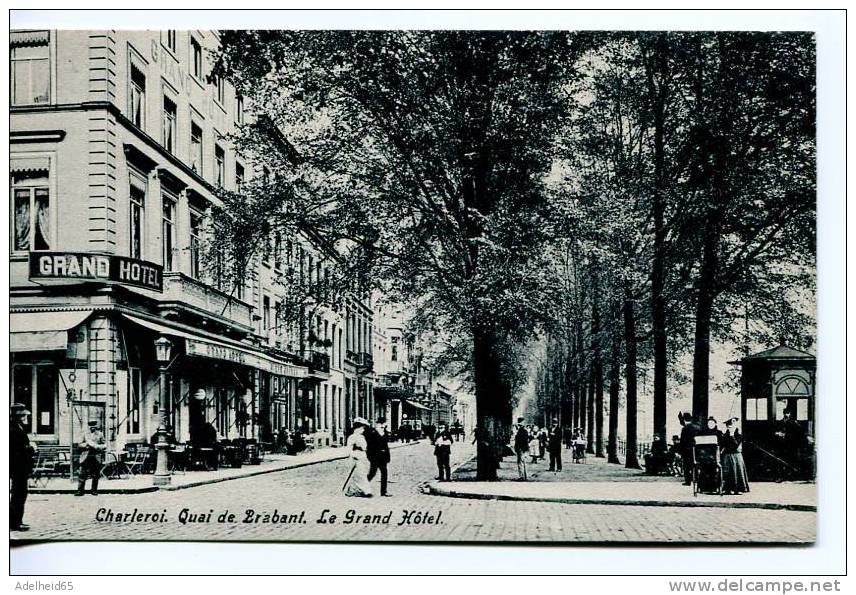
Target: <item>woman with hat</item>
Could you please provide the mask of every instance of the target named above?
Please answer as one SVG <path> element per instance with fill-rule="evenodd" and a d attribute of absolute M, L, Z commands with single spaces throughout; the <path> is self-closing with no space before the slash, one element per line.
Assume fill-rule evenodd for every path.
<path fill-rule="evenodd" d="M 368 421 L 360 416 L 353 420 L 353 430 L 346 443 L 352 465 L 349 475 L 343 487 L 343 491 L 346 496 L 372 497 L 371 485 L 368 479 L 369 469 L 369 462 L 367 456 L 367 449 L 368 445 L 364 434 L 369 425 Z"/>
<path fill-rule="evenodd" d="M 737 418 L 733 417 L 725 421 L 726 430 L 720 437 L 721 455 L 723 475 L 723 490 L 725 494 L 738 494 L 749 492 L 748 476 L 740 448 L 743 439 L 742 435 L 735 425 Z"/>

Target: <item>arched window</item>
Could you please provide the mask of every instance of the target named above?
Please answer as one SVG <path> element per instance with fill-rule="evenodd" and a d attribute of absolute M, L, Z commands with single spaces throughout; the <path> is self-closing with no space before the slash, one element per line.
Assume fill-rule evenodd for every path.
<path fill-rule="evenodd" d="M 793 376 L 782 379 L 776 386 L 776 396 L 780 398 L 787 397 L 807 397 L 811 395 L 807 384 L 803 379 Z"/>

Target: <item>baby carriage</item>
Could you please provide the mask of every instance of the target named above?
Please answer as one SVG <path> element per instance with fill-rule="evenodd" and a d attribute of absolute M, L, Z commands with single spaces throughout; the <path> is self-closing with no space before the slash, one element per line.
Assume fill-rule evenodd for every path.
<path fill-rule="evenodd" d="M 586 443 L 582 440 L 576 440 L 573 444 L 573 459 L 574 463 L 586 463 Z"/>
<path fill-rule="evenodd" d="M 696 437 L 693 449 L 693 466 L 692 483 L 694 496 L 700 493 L 713 493 L 722 494 L 722 469 L 720 459 L 720 453 L 718 441 L 718 437 L 714 435 Z"/>

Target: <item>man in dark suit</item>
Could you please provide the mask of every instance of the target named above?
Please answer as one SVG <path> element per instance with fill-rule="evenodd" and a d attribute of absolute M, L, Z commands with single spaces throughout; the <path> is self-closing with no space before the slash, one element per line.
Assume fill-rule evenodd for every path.
<path fill-rule="evenodd" d="M 678 416 L 683 427 L 680 436 L 680 442 L 684 476 L 684 485 L 688 486 L 692 484 L 693 456 L 693 449 L 695 441 L 695 437 L 700 434 L 701 430 L 700 425 L 694 421 L 691 413 L 686 412 Z"/>
<path fill-rule="evenodd" d="M 91 491 L 92 495 L 98 495 L 98 485 L 103 462 L 104 453 L 106 449 L 106 442 L 103 434 L 100 430 L 98 421 L 93 420 L 88 422 L 88 428 L 79 446 L 81 450 L 79 461 L 80 467 L 78 473 L 78 488 L 75 496 L 83 496 L 85 492 L 85 485 L 88 478 L 92 478 Z"/>
<path fill-rule="evenodd" d="M 529 448 L 529 436 L 524 423 L 524 418 L 520 417 L 517 421 L 517 429 L 514 440 L 514 450 L 516 455 L 519 479 L 525 481 L 527 480 L 527 475 L 525 459 Z"/>
<path fill-rule="evenodd" d="M 390 461 L 390 452 L 388 442 L 388 437 L 385 426 L 386 421 L 385 418 L 378 418 L 375 428 L 368 428 L 365 433 L 365 437 L 367 442 L 367 450 L 366 454 L 370 464 L 370 468 L 368 476 L 370 482 L 380 470 L 381 484 L 381 496 L 391 496 L 387 491 L 388 477 L 388 465 Z"/>
<path fill-rule="evenodd" d="M 9 517 L 10 531 L 27 531 L 30 527 L 22 522 L 28 491 L 28 480 L 33 468 L 33 461 L 34 449 L 27 434 L 29 410 L 21 403 L 13 403 L 10 409 L 10 509 Z"/>
<path fill-rule="evenodd" d="M 548 441 L 548 445 L 550 464 L 549 471 L 562 471 L 562 462 L 561 458 L 562 452 L 562 431 L 557 420 L 553 420 L 551 428 L 549 432 Z"/>

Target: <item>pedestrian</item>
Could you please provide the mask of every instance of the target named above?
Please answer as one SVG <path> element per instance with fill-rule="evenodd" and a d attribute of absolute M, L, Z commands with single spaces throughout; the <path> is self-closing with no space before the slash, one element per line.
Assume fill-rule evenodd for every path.
<path fill-rule="evenodd" d="M 365 436 L 365 432 L 369 427 L 369 422 L 363 418 L 358 417 L 353 420 L 353 430 L 346 443 L 346 448 L 348 452 L 352 467 L 343 487 L 343 491 L 346 496 L 369 497 L 373 495 L 368 477 L 369 471 L 369 464 L 367 456 L 368 445 Z"/>
<path fill-rule="evenodd" d="M 542 461 L 546 458 L 547 445 L 548 441 L 548 432 L 546 427 L 540 429 L 538 436 L 539 450 L 539 456 Z"/>
<path fill-rule="evenodd" d="M 538 426 L 533 426 L 529 432 L 529 453 L 531 457 L 531 463 L 533 464 L 537 462 L 539 457 L 540 447 L 540 443 L 539 436 L 540 432 Z"/>
<path fill-rule="evenodd" d="M 575 432 L 574 445 L 574 463 L 582 463 L 585 459 L 586 439 L 585 435 L 581 429 L 577 428 Z"/>
<path fill-rule="evenodd" d="M 28 480 L 33 469 L 33 461 L 35 450 L 26 432 L 29 427 L 28 418 L 31 414 L 24 404 L 15 403 L 10 406 L 10 464 L 9 468 L 10 482 L 10 508 L 9 517 L 10 531 L 29 531 L 29 525 L 23 523 L 23 519 L 28 491 Z"/>
<path fill-rule="evenodd" d="M 550 460 L 549 471 L 562 471 L 562 462 L 561 458 L 562 450 L 562 431 L 557 420 L 553 420 L 552 427 L 549 434 L 548 444 Z"/>
<path fill-rule="evenodd" d="M 450 459 L 452 440 L 451 433 L 444 426 L 440 431 L 435 441 L 434 453 L 436 458 L 438 473 L 438 481 L 451 481 L 450 472 Z"/>
<path fill-rule="evenodd" d="M 572 428 L 569 426 L 565 426 L 563 433 L 564 441 L 566 449 L 573 449 L 573 444 L 574 434 Z"/>
<path fill-rule="evenodd" d="M 783 464 L 779 464 L 780 470 L 778 480 L 792 480 L 800 477 L 803 464 L 804 451 L 807 450 L 807 440 L 805 431 L 799 422 L 795 420 L 791 410 L 786 409 L 783 414 L 783 419 L 777 423 L 775 435 L 779 440 L 778 451 L 781 456 Z"/>
<path fill-rule="evenodd" d="M 370 466 L 368 477 L 370 483 L 378 472 L 380 472 L 381 486 L 380 496 L 390 496 L 387 491 L 388 479 L 388 465 L 391 459 L 388 441 L 388 437 L 385 425 L 386 421 L 382 416 L 376 420 L 375 428 L 367 428 L 365 434 L 367 445 L 367 456 Z"/>
<path fill-rule="evenodd" d="M 681 454 L 683 466 L 683 472 L 684 480 L 683 485 L 688 486 L 692 485 L 693 457 L 693 450 L 695 438 L 701 431 L 700 427 L 693 418 L 692 414 L 688 412 L 679 413 L 679 419 L 682 426 L 680 437 Z"/>
<path fill-rule="evenodd" d="M 91 420 L 81 442 L 79 444 L 81 451 L 79 460 L 78 485 L 76 496 L 83 496 L 85 492 L 85 485 L 88 478 L 92 478 L 91 489 L 92 495 L 98 495 L 98 486 L 106 445 L 105 438 L 99 427 L 99 421 Z"/>
<path fill-rule="evenodd" d="M 520 480 L 527 481 L 526 462 L 525 458 L 528 452 L 529 446 L 529 438 L 527 430 L 523 424 L 524 418 L 518 418 L 517 429 L 514 440 L 514 448 L 517 459 L 518 475 Z"/>
<path fill-rule="evenodd" d="M 748 476 L 740 448 L 743 438 L 735 423 L 738 419 L 733 417 L 725 422 L 726 430 L 720 437 L 723 480 L 723 490 L 725 494 L 738 494 L 749 492 Z"/>

